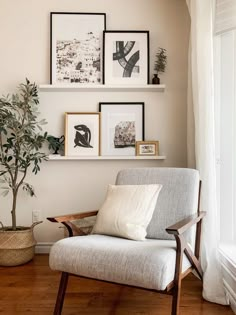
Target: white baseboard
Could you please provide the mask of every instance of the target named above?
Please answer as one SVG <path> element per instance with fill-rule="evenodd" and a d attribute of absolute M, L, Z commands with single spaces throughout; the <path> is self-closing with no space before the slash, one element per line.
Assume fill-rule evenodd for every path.
<path fill-rule="evenodd" d="M 223 279 L 224 286 L 227 293 L 227 295 L 229 299 L 231 307 L 235 314 L 236 314 L 236 295 L 228 283 Z"/>
<path fill-rule="evenodd" d="M 221 262 L 223 274 L 223 281 L 226 292 L 230 302 L 231 307 L 234 313 L 236 314 L 236 268 L 235 260 L 234 262 L 235 257 L 231 255 L 229 255 L 229 252 L 224 250 L 226 248 L 222 247 L 220 249 Z"/>
<path fill-rule="evenodd" d="M 36 247 L 35 248 L 35 253 L 38 254 L 49 254 L 51 248 L 54 243 L 52 242 L 40 242 L 42 243 L 37 243 Z"/>

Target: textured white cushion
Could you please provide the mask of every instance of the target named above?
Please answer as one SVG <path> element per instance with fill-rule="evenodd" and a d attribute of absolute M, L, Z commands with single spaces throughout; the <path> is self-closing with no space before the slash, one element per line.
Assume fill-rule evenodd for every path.
<path fill-rule="evenodd" d="M 146 234 L 146 229 L 152 217 L 156 204 L 159 193 L 163 185 L 155 184 L 149 185 L 122 185 L 118 186 L 114 185 L 109 185 L 106 199 L 98 213 L 95 225 L 92 232 L 94 234 L 102 234 L 121 237 L 136 240 L 145 240 Z"/>
<path fill-rule="evenodd" d="M 163 186 L 159 195 L 155 210 L 151 221 L 147 228 L 147 238 L 155 239 L 174 239 L 173 235 L 167 235 L 166 228 L 187 217 L 197 212 L 198 203 L 199 181 L 199 173 L 197 170 L 184 168 L 178 168 L 153 167 L 149 168 L 135 168 L 122 170 L 117 174 L 116 185 L 133 185 L 156 184 L 160 184 Z M 195 226 L 185 233 L 186 240 L 191 243 L 194 248 L 195 236 Z"/>
<path fill-rule="evenodd" d="M 54 270 L 64 271 L 69 273 L 87 277 L 152 289 L 160 290 L 164 290 L 170 282 L 174 280 L 176 256 L 176 242 L 171 240 L 156 240 L 150 239 L 138 242 L 130 240 L 103 235 L 88 235 L 63 239 L 54 244 L 50 253 L 50 267 Z M 182 273 L 191 266 L 185 254 L 183 258 Z"/>

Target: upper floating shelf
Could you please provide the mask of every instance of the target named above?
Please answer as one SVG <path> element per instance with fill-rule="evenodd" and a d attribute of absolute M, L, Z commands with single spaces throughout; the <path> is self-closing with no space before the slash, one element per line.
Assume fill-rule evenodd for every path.
<path fill-rule="evenodd" d="M 39 85 L 39 87 L 40 91 L 44 91 L 65 92 L 70 92 L 68 91 L 75 92 L 88 92 L 86 91 L 93 92 L 97 92 L 101 91 L 101 92 L 105 91 L 110 92 L 123 92 L 127 91 L 128 92 L 162 92 L 166 89 L 164 84 L 156 85 L 148 84 L 150 85 L 137 85 L 133 86 L 121 85 L 114 86 L 110 85 L 96 85 L 74 84 L 64 84 L 52 85 L 48 84 L 46 85 Z"/>

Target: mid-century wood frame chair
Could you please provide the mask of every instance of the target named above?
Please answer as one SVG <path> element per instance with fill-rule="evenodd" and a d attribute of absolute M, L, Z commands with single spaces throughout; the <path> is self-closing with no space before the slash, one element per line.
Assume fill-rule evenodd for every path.
<path fill-rule="evenodd" d="M 158 254 L 163 255 L 163 248 L 169 256 L 163 258 L 164 263 L 170 264 L 166 269 L 170 273 L 166 276 L 169 280 L 165 285 L 164 289 L 159 290 L 159 285 L 146 283 L 146 279 L 142 280 L 133 279 L 136 277 L 131 275 L 123 279 L 118 276 L 118 280 L 114 277 L 110 278 L 112 270 L 106 273 L 107 269 L 112 268 L 112 263 L 114 263 L 114 252 L 112 253 L 113 261 L 109 261 L 109 248 L 107 255 L 107 266 L 99 273 L 95 266 L 91 266 L 98 260 L 103 259 L 104 251 L 103 245 L 108 246 L 114 243 L 114 247 L 120 246 L 119 242 L 131 248 L 125 255 L 131 255 L 130 260 L 132 265 L 132 246 L 142 246 L 141 253 L 145 252 L 145 244 L 150 244 L 149 240 L 143 242 L 139 242 L 121 239 L 108 236 L 94 235 L 86 235 L 78 226 L 74 225 L 71 221 L 77 220 L 96 215 L 99 211 L 95 211 L 47 218 L 49 221 L 61 223 L 67 228 L 70 237 L 75 236 L 75 237 L 61 240 L 54 244 L 50 254 L 50 265 L 52 269 L 62 271 L 61 279 L 57 298 L 54 311 L 54 315 L 61 315 L 69 275 L 74 275 L 127 285 L 155 291 L 161 293 L 173 295 L 171 315 L 178 315 L 179 311 L 181 284 L 182 279 L 195 270 L 201 280 L 203 273 L 199 261 L 201 226 L 201 220 L 205 216 L 205 212 L 200 212 L 199 204 L 200 202 L 200 190 L 201 186 L 198 171 L 192 169 L 170 168 L 140 168 L 120 171 L 117 177 L 116 184 L 121 185 L 128 184 L 132 185 L 137 184 L 153 184 L 158 183 L 163 185 L 162 189 L 158 198 L 157 205 L 150 223 L 147 230 L 147 236 L 154 245 L 151 249 L 150 256 L 155 252 L 156 257 L 149 258 L 154 260 L 154 265 L 158 263 Z M 157 278 L 158 283 L 158 272 L 154 270 L 150 278 Z M 96 258 L 94 261 L 92 254 L 94 249 L 96 252 Z M 88 244 L 89 249 L 86 253 L 86 243 Z M 106 264 L 106 260 L 102 260 L 102 265 Z M 123 266 L 120 272 L 122 273 L 126 266 Z M 195 246 L 194 254 L 191 246 Z M 145 264 L 150 260 L 145 258 Z"/>

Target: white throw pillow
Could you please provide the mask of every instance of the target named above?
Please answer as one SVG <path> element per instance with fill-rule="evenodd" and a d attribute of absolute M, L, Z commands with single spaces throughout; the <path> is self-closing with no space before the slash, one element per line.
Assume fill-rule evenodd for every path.
<path fill-rule="evenodd" d="M 97 217 L 92 233 L 95 234 L 102 234 L 121 237 L 136 240 L 145 240 L 146 234 L 146 229 L 152 217 L 156 204 L 159 193 L 163 185 L 155 184 L 150 185 L 109 185 L 106 199 L 99 211 Z"/>

